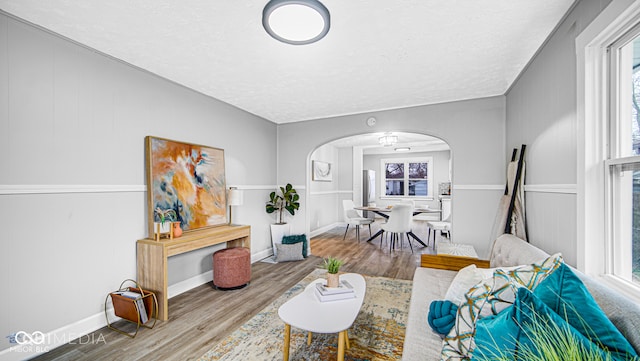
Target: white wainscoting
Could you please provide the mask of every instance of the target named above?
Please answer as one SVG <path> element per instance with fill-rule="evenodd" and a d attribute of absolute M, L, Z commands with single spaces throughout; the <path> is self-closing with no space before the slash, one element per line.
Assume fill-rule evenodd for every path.
<path fill-rule="evenodd" d="M 0 185 L 0 195 L 33 194 L 54 194 L 77 193 L 113 193 L 136 192 L 146 192 L 146 185 L 77 185 L 63 184 L 61 185 Z M 228 185 L 228 187 L 235 187 L 244 190 L 273 190 L 278 189 L 279 185 Z M 294 189 L 305 189 L 305 186 L 298 185 L 294 185 Z"/>
<path fill-rule="evenodd" d="M 534 184 L 532 185 L 524 185 L 525 192 L 550 193 L 573 194 L 577 194 L 577 184 Z"/>
<path fill-rule="evenodd" d="M 78 193 L 113 193 L 136 192 L 146 192 L 146 185 L 69 185 L 65 184 L 63 185 L 0 185 L 0 195 L 34 194 L 55 194 Z"/>
<path fill-rule="evenodd" d="M 577 194 L 577 184 L 525 184 L 524 187 L 525 192 L 550 193 Z M 453 190 L 503 190 L 505 187 L 505 185 L 453 185 Z"/>

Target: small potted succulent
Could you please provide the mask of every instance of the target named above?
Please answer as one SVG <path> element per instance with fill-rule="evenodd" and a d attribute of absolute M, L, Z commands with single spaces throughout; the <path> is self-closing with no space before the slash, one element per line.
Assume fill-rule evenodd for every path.
<path fill-rule="evenodd" d="M 324 259 L 324 266 L 327 270 L 327 287 L 334 288 L 339 287 L 339 268 L 343 265 L 343 261 L 332 257 L 327 257 L 329 258 Z"/>
<path fill-rule="evenodd" d="M 164 234 L 170 234 L 172 231 L 172 223 L 176 220 L 177 216 L 175 211 L 172 209 L 161 210 L 158 206 L 155 210 L 155 215 L 156 215 L 155 219 L 157 220 L 154 224 L 154 231 L 156 234 L 156 238 L 159 238 L 159 235 Z"/>

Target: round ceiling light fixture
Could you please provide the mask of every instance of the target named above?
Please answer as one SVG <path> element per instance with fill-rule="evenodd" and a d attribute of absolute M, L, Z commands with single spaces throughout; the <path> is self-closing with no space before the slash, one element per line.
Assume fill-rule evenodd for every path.
<path fill-rule="evenodd" d="M 321 39 L 328 33 L 330 26 L 330 15 L 328 10 L 323 4 L 316 0 L 270 0 L 264 8 L 262 22 L 265 29 L 269 35 L 278 40 L 285 43 L 295 45 L 301 45 L 313 43 Z"/>

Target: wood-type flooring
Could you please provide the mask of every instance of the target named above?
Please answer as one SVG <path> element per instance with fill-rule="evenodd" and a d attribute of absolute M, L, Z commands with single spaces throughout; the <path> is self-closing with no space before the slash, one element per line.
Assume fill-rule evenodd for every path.
<path fill-rule="evenodd" d="M 393 278 L 411 280 L 415 269 L 419 264 L 419 253 L 433 253 L 432 247 L 425 248 L 413 241 L 414 253 L 409 249 L 406 239 L 403 248 L 391 252 L 386 241 L 380 249 L 379 238 L 367 243 L 368 232 L 366 228 L 361 230 L 362 241 L 355 240 L 355 232 L 350 229 L 345 240 L 342 239 L 345 227 L 337 227 L 310 240 L 313 255 L 302 261 L 276 264 L 261 262 L 252 263 L 252 283 L 243 289 L 230 291 L 215 290 L 210 282 L 169 299 L 169 321 L 158 321 L 153 329 L 141 328 L 134 340 L 105 327 L 70 344 L 66 344 L 36 358 L 34 360 L 196 360 L 220 341 L 316 268 L 321 267 L 324 257 L 333 256 L 345 261 L 341 271 Z M 417 223 L 414 232 L 426 241 L 425 226 Z M 372 228 L 374 233 L 380 228 L 375 223 Z"/>

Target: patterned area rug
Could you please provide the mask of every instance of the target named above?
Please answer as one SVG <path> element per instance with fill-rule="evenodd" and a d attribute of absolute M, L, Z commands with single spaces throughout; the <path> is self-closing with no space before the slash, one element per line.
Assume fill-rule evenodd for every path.
<path fill-rule="evenodd" d="M 355 322 L 348 332 L 351 346 L 345 353 L 345 360 L 397 360 L 401 358 L 406 323 L 409 306 L 412 282 L 381 277 L 364 276 L 368 286 L 362 308 Z M 282 360 L 284 324 L 276 312 L 280 306 L 303 290 L 312 281 L 323 276 L 326 271 L 318 268 L 235 331 L 219 344 L 202 356 L 199 360 Z M 291 334 L 290 360 L 335 360 L 337 356 L 337 334 L 314 334 L 311 345 L 307 346 L 307 331 L 292 327 Z"/>

